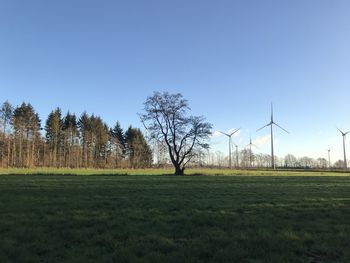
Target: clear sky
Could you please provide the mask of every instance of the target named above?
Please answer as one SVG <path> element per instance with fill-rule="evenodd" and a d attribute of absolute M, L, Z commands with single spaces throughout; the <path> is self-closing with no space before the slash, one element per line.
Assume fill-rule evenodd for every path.
<path fill-rule="evenodd" d="M 276 130 L 276 155 L 281 156 L 291 153 L 297 156 L 327 157 L 327 148 L 332 147 L 332 159 L 341 158 L 342 139 L 335 127 L 350 131 L 350 1 L 346 0 L 258 0 L 198 1 L 134 0 L 126 1 L 88 0 L 32 1 L 2 0 L 0 4 L 0 101 L 10 100 L 15 106 L 24 101 L 30 102 L 44 120 L 54 107 L 60 106 L 64 112 L 71 110 L 79 115 L 84 111 L 101 115 L 110 126 L 118 119 L 124 127 L 131 125 L 141 127 L 137 113 L 141 111 L 144 100 L 155 91 L 181 92 L 189 101 L 194 114 L 206 116 L 216 130 L 227 131 L 232 128 L 242 127 L 242 131 L 234 140 L 242 146 L 248 145 L 250 133 L 259 148 L 256 152 L 269 153 L 268 128 L 259 132 L 254 132 L 269 121 L 270 101 L 274 103 L 276 121 L 291 133 Z M 218 150 L 226 151 L 226 137 L 213 136 L 213 151 Z"/>

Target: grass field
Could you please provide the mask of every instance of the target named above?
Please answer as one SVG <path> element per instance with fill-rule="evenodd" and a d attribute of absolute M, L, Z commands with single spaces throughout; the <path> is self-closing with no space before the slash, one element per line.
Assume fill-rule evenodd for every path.
<path fill-rule="evenodd" d="M 191 176 L 185 177 L 163 176 L 104 176 L 66 176 L 0 175 L 0 262 L 280 262 L 350 262 L 350 176 L 263 176 Z"/>

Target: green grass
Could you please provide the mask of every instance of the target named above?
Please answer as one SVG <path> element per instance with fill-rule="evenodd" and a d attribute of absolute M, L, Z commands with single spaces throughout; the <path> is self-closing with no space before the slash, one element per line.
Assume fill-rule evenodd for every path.
<path fill-rule="evenodd" d="M 192 176 L 183 177 L 165 176 L 34 176 L 30 175 L 14 176 L 2 175 L 0 179 L 0 262 L 279 262 L 350 262 L 350 176 L 329 177 L 325 176 Z"/>

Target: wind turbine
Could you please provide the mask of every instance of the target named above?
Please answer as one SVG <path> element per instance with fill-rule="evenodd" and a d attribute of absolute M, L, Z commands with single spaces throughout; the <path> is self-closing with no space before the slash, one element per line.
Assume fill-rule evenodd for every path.
<path fill-rule="evenodd" d="M 250 167 L 252 167 L 252 148 L 251 150 L 252 146 L 253 146 L 257 148 L 259 148 L 254 144 L 252 142 L 251 135 L 250 137 L 250 143 L 245 147 L 249 146 L 249 151 L 250 151 L 249 155 L 250 153 L 249 159 L 250 157 Z"/>
<path fill-rule="evenodd" d="M 274 123 L 273 116 L 273 105 L 271 102 L 271 121 L 267 124 L 256 131 L 259 131 L 266 127 L 270 126 L 271 134 L 271 165 L 274 170 L 275 168 L 274 153 L 273 133 L 273 125 L 275 125 L 284 131 L 288 133 L 289 133 L 288 131 L 283 128 L 275 122 Z"/>
<path fill-rule="evenodd" d="M 342 135 L 343 139 L 343 144 L 344 160 L 344 169 L 347 169 L 347 165 L 346 154 L 346 149 L 345 144 L 346 136 L 350 131 L 346 132 L 341 131 L 339 128 L 337 128 Z"/>
<path fill-rule="evenodd" d="M 235 130 L 229 134 L 224 132 L 218 131 L 221 133 L 229 137 L 229 168 L 231 169 L 232 164 L 231 157 L 232 157 L 231 154 L 231 139 L 233 138 L 231 138 L 233 134 L 234 134 L 239 130 L 241 129 L 239 128 Z"/>
<path fill-rule="evenodd" d="M 240 167 L 239 166 L 238 155 L 238 145 L 237 145 L 233 142 L 232 142 L 236 149 L 236 168 Z"/>
<path fill-rule="evenodd" d="M 328 151 L 328 167 L 330 170 L 331 167 L 330 154 L 331 149 L 330 148 L 326 151 Z"/>

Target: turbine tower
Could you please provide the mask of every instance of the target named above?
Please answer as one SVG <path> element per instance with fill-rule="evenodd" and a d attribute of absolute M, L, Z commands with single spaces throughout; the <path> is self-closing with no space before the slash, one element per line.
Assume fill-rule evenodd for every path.
<path fill-rule="evenodd" d="M 274 149 L 273 132 L 273 125 L 275 125 L 287 133 L 289 133 L 288 131 L 283 128 L 275 122 L 274 123 L 273 116 L 273 105 L 271 102 L 271 121 L 267 124 L 256 131 L 259 131 L 266 127 L 270 126 L 271 136 L 271 165 L 273 169 L 277 168 L 275 166 L 274 153 Z"/>
<path fill-rule="evenodd" d="M 250 151 L 249 153 L 250 167 L 252 167 L 252 146 L 257 147 L 255 148 L 259 148 L 254 144 L 252 142 L 251 135 L 250 137 L 250 143 L 245 147 L 249 146 L 249 151 Z"/>
<path fill-rule="evenodd" d="M 342 135 L 343 139 L 343 145 L 344 161 L 344 169 L 347 169 L 347 165 L 346 154 L 346 145 L 345 147 L 346 136 L 350 131 L 346 132 L 341 131 L 339 128 L 337 128 Z"/>
<path fill-rule="evenodd" d="M 238 155 L 238 145 L 237 145 L 233 142 L 232 142 L 236 149 L 236 168 L 240 167 L 239 166 Z"/>
<path fill-rule="evenodd" d="M 241 129 L 239 128 L 235 130 L 231 133 L 230 134 L 219 131 L 221 133 L 229 137 L 229 168 L 231 169 L 232 165 L 231 156 L 232 158 L 231 153 L 231 142 L 232 138 L 231 138 L 233 134 L 234 134 L 239 130 Z"/>
<path fill-rule="evenodd" d="M 330 148 L 326 151 L 328 151 L 328 167 L 330 170 L 331 167 L 330 154 L 331 149 Z"/>

